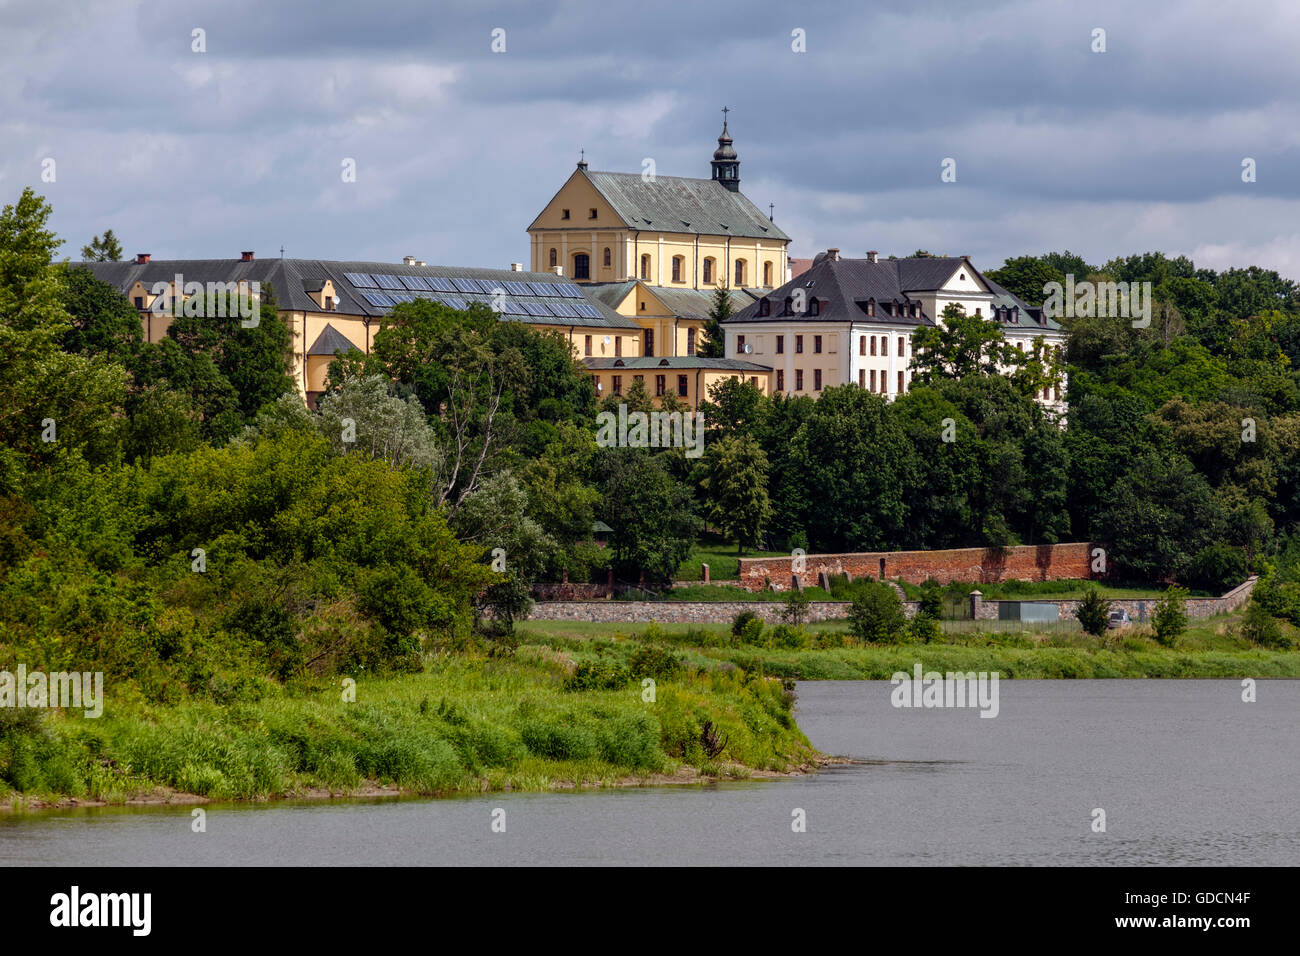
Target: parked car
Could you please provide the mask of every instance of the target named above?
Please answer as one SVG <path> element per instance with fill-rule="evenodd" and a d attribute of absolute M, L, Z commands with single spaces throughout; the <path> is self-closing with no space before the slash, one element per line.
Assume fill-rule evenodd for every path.
<path fill-rule="evenodd" d="M 1113 609 L 1109 612 L 1108 623 L 1108 628 L 1113 629 L 1127 627 L 1132 623 L 1126 611 L 1122 609 Z"/>

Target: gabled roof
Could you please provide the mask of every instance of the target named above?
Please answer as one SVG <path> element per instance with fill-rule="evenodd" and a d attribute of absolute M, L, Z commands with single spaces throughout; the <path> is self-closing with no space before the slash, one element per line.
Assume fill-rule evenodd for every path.
<path fill-rule="evenodd" d="M 333 355 L 358 350 L 358 347 L 330 324 L 326 324 L 321 333 L 307 351 L 307 355 Z"/>
<path fill-rule="evenodd" d="M 791 238 L 765 216 L 741 192 L 733 192 L 713 179 L 660 176 L 647 180 L 640 174 L 592 171 L 579 168 L 574 175 L 584 176 L 629 228 L 665 232 L 712 235 L 787 241 Z"/>
<path fill-rule="evenodd" d="M 1006 331 L 1060 331 L 1060 325 L 1050 318 L 1041 324 L 1037 321 L 1039 312 L 979 272 L 966 257 L 924 257 L 873 261 L 866 259 L 845 259 L 823 253 L 816 256 L 810 268 L 766 296 L 770 303 L 770 315 L 759 316 L 759 301 L 737 313 L 727 322 L 787 322 L 804 320 L 812 322 L 866 322 L 905 326 L 934 326 L 936 318 L 922 312 L 918 318 L 905 313 L 891 317 L 884 306 L 889 303 L 916 304 L 920 295 L 939 291 L 959 268 L 964 268 L 989 287 L 991 298 L 990 318 L 998 321 Z M 796 289 L 803 289 L 807 297 L 818 299 L 819 311 L 817 315 L 782 316 L 785 299 L 793 296 Z M 875 315 L 868 317 L 866 306 L 871 301 L 876 302 Z M 1019 322 L 1010 322 L 1010 316 L 1018 308 Z"/>
<path fill-rule="evenodd" d="M 345 316 L 376 317 L 386 315 L 392 306 L 372 304 L 363 293 L 386 290 L 355 285 L 347 274 L 432 277 L 442 279 L 464 278 L 491 281 L 493 288 L 506 289 L 506 298 L 513 298 L 505 282 L 536 284 L 546 290 L 556 288 L 556 300 L 564 300 L 556 287 L 563 285 L 581 293 L 567 301 L 590 304 L 598 315 L 572 316 L 502 314 L 502 318 L 537 325 L 638 329 L 638 325 L 598 299 L 586 295 L 579 284 L 555 274 L 469 267 L 437 266 L 415 266 L 398 263 L 277 258 L 262 260 L 222 259 L 75 263 L 91 270 L 96 277 L 127 293 L 138 280 L 148 287 L 157 282 L 171 282 L 177 274 L 187 283 L 254 281 L 272 286 L 279 309 L 320 313 L 321 309 L 308 293 L 308 289 L 319 289 L 325 280 L 330 280 L 340 301 L 335 312 Z M 470 293 L 459 291 L 450 294 L 455 301 L 491 303 L 493 296 L 484 292 Z M 548 298 L 535 293 L 517 297 L 522 301 L 541 301 Z M 440 294 L 425 292 L 419 296 L 435 298 Z"/>

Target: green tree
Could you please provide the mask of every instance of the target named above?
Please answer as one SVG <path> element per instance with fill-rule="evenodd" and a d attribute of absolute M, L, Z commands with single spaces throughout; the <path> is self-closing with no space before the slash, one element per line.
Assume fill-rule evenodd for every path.
<path fill-rule="evenodd" d="M 1084 597 L 1080 600 L 1076 612 L 1076 618 L 1084 631 L 1092 636 L 1099 637 L 1104 634 L 1108 627 L 1110 606 L 1110 602 L 1103 598 L 1099 590 L 1093 586 L 1088 586 L 1085 590 Z"/>
<path fill-rule="evenodd" d="M 1156 602 L 1153 612 L 1153 624 L 1157 641 L 1163 646 L 1172 647 L 1187 627 L 1186 600 L 1188 593 L 1185 589 L 1174 586 L 1167 589 L 1162 599 Z"/>
<path fill-rule="evenodd" d="M 848 616 L 850 631 L 859 641 L 867 643 L 895 643 L 905 631 L 907 622 L 897 593 L 888 585 L 878 582 L 864 582 L 850 605 Z"/>
<path fill-rule="evenodd" d="M 81 256 L 84 261 L 109 262 L 120 262 L 123 258 L 123 248 L 111 228 L 106 230 L 102 238 L 96 234 L 88 245 L 82 247 Z"/>
<path fill-rule="evenodd" d="M 733 313 L 730 290 L 720 287 L 715 290 L 709 313 L 705 321 L 703 338 L 697 350 L 700 357 L 713 358 L 725 358 L 725 337 L 722 325 Z"/>
<path fill-rule="evenodd" d="M 645 448 L 602 448 L 596 457 L 595 470 L 602 495 L 599 517 L 613 529 L 608 542 L 614 570 L 633 580 L 643 572 L 651 582 L 666 583 L 671 581 L 681 563 L 689 555 L 701 524 L 693 510 L 690 489 L 672 477 L 662 455 L 656 455 Z"/>
<path fill-rule="evenodd" d="M 1016 369 L 1025 363 L 1024 354 L 1007 342 L 998 323 L 978 316 L 968 316 L 960 304 L 950 303 L 941 314 L 941 324 L 933 327 L 922 327 L 913 334 L 914 355 L 913 360 L 914 382 L 924 385 L 943 379 L 961 379 L 971 375 L 1003 375 L 1003 369 Z"/>
<path fill-rule="evenodd" d="M 985 273 L 988 277 L 1031 306 L 1041 306 L 1045 296 L 1044 287 L 1050 282 L 1065 284 L 1065 277 L 1061 272 L 1038 257 L 1029 256 L 1006 259 L 1002 268 Z"/>
<path fill-rule="evenodd" d="M 767 490 L 767 457 L 755 439 L 747 435 L 723 438 L 711 445 L 705 458 L 703 487 L 709 522 L 727 537 L 737 540 L 737 555 L 743 554 L 745 545 L 757 545 L 772 512 Z"/>

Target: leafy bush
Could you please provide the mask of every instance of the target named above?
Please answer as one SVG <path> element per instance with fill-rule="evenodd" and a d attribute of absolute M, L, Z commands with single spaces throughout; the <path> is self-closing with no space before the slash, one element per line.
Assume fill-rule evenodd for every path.
<path fill-rule="evenodd" d="M 632 675 L 628 668 L 615 662 L 603 660 L 580 662 L 573 675 L 565 682 L 566 689 L 574 691 L 599 690 L 613 690 L 625 687 L 632 680 Z"/>
<path fill-rule="evenodd" d="M 943 589 L 935 579 L 929 579 L 921 585 L 918 612 L 918 616 L 936 620 L 941 617 L 943 608 Z"/>
<path fill-rule="evenodd" d="M 739 636 L 739 640 L 743 643 L 756 646 L 760 646 L 763 644 L 764 622 L 756 616 L 747 620 Z"/>
<path fill-rule="evenodd" d="M 781 624 L 774 627 L 770 633 L 769 638 L 772 647 L 787 649 L 796 649 L 806 647 L 810 644 L 809 636 L 802 628 L 786 624 Z"/>
<path fill-rule="evenodd" d="M 597 750 L 596 736 L 586 727 L 559 719 L 532 719 L 524 722 L 520 729 L 522 741 L 530 752 L 540 757 L 558 760 L 581 760 L 595 757 Z"/>
<path fill-rule="evenodd" d="M 1241 549 L 1224 543 L 1216 543 L 1202 549 L 1193 556 L 1184 575 L 1186 582 L 1194 588 L 1221 594 L 1240 584 L 1247 576 L 1246 562 Z"/>
<path fill-rule="evenodd" d="M 918 643 L 931 643 L 941 638 L 942 632 L 936 620 L 931 616 L 918 613 L 910 622 L 908 628 L 911 639 Z"/>
<path fill-rule="evenodd" d="M 1186 600 L 1188 593 L 1185 589 L 1178 587 L 1170 587 L 1163 598 L 1154 604 L 1153 617 L 1153 624 L 1157 641 L 1163 646 L 1172 647 L 1187 627 Z"/>
<path fill-rule="evenodd" d="M 682 669 L 682 661 L 680 657 L 661 645 L 643 644 L 634 652 L 629 661 L 628 667 L 631 677 L 637 679 L 650 677 L 658 681 L 671 679 L 679 674 Z"/>
<path fill-rule="evenodd" d="M 906 622 L 901 603 L 895 591 L 887 585 L 876 582 L 863 582 L 863 587 L 850 606 L 849 613 L 850 631 L 860 641 L 868 643 L 892 643 L 898 640 L 905 630 Z"/>
<path fill-rule="evenodd" d="M 1259 646 L 1273 648 L 1286 648 L 1290 643 L 1285 637 L 1277 620 L 1257 601 L 1253 599 L 1248 604 L 1241 623 L 1241 633 L 1244 638 Z"/>
<path fill-rule="evenodd" d="M 747 628 L 751 622 L 758 619 L 757 615 L 754 611 L 746 609 L 740 612 L 734 616 L 731 626 L 731 632 L 734 637 L 742 640 Z"/>
<path fill-rule="evenodd" d="M 1084 597 L 1080 600 L 1076 613 L 1076 617 L 1085 633 L 1098 637 L 1106 632 L 1108 625 L 1108 620 L 1111 603 L 1103 598 L 1097 588 L 1089 586 L 1085 591 Z"/>

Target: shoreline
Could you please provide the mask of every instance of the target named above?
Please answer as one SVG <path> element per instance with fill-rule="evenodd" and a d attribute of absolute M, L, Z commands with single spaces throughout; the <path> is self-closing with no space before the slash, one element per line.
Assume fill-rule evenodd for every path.
<path fill-rule="evenodd" d="M 545 789 L 515 788 L 509 786 L 494 788 L 485 784 L 477 793 L 470 790 L 450 790 L 430 793 L 369 781 L 357 788 L 337 791 L 312 787 L 271 796 L 243 799 L 213 798 L 163 787 L 134 795 L 122 801 L 68 797 L 53 800 L 12 794 L 0 804 L 0 812 L 18 815 L 66 810 L 161 807 L 200 807 L 212 804 L 241 806 L 278 803 L 371 801 L 382 799 L 425 799 L 434 800 L 502 793 L 559 793 L 662 786 L 700 786 L 714 783 L 795 778 L 817 773 L 827 766 L 848 765 L 857 762 L 850 758 L 818 754 L 797 768 L 784 771 L 748 768 L 738 763 L 721 764 L 724 773 L 703 775 L 696 767 L 684 764 L 672 773 L 629 775 L 602 782 L 551 781 Z"/>

